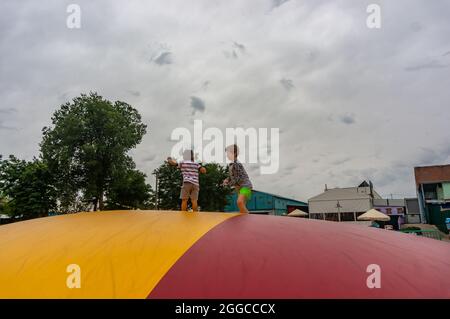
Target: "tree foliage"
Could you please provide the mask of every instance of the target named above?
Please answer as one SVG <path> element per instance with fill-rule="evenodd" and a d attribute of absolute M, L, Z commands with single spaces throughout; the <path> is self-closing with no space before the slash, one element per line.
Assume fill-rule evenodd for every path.
<path fill-rule="evenodd" d="M 204 165 L 208 173 L 199 175 L 200 193 L 198 202 L 199 206 L 202 211 L 223 211 L 227 203 L 227 196 L 231 194 L 231 190 L 227 187 L 222 186 L 222 182 L 227 176 L 227 169 L 218 164 L 212 163 Z M 176 210 L 180 209 L 180 194 L 182 183 L 182 178 L 181 171 L 176 167 L 169 165 L 166 161 L 152 173 L 156 176 L 158 185 L 156 197 L 158 202 L 158 209 Z"/>
<path fill-rule="evenodd" d="M 54 179 L 55 187 L 58 192 L 58 200 L 62 211 L 72 211 L 75 201 L 92 202 L 95 210 L 104 208 L 104 198 L 107 193 L 118 198 L 123 198 L 120 193 L 115 177 L 125 182 L 131 177 L 138 178 L 136 172 L 130 172 L 134 167 L 133 160 L 126 153 L 140 143 L 146 131 L 146 125 L 142 123 L 140 113 L 126 102 L 117 101 L 113 103 L 92 92 L 88 95 L 84 94 L 63 105 L 52 115 L 52 126 L 43 128 L 43 139 L 40 145 L 42 160 L 47 166 Z"/>
<path fill-rule="evenodd" d="M 199 196 L 199 205 L 203 211 L 223 211 L 227 203 L 227 197 L 233 192 L 230 188 L 222 185 L 223 181 L 228 175 L 227 169 L 220 165 L 215 163 L 210 163 L 203 166 L 207 169 L 207 174 L 200 174 L 200 188 L 201 196 Z"/>
<path fill-rule="evenodd" d="M 145 179 L 146 175 L 138 170 L 130 169 L 116 176 L 111 183 L 106 195 L 107 200 L 106 205 L 107 209 L 148 209 L 153 208 L 153 201 L 152 203 L 153 196 L 151 186 L 146 183 Z"/>
<path fill-rule="evenodd" d="M 171 166 L 166 160 L 161 166 L 154 170 L 153 174 L 154 174 L 157 180 L 157 187 L 155 195 L 157 199 L 157 208 L 167 210 L 180 210 L 180 193 L 182 180 L 182 176 L 180 171 L 177 167 Z"/>
<path fill-rule="evenodd" d="M 1 199 L 3 208 L 7 213 L 13 217 L 17 216 L 26 219 L 38 217 L 47 216 L 49 212 L 56 208 L 56 190 L 53 186 L 52 177 L 47 167 L 42 161 L 35 159 L 30 162 L 18 159 L 11 155 L 9 158 L 4 160 L 0 157 L 0 192 L 4 198 Z"/>

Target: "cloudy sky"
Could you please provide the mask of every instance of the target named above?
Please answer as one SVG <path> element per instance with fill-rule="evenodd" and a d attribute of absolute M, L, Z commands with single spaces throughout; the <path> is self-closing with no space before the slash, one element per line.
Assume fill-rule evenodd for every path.
<path fill-rule="evenodd" d="M 126 101 L 138 109 L 148 127 L 148 133 L 132 154 L 139 168 L 149 175 L 149 182 L 155 182 L 151 173 L 167 156 L 175 143 L 170 140 L 171 131 L 178 127 L 192 128 L 193 119 L 202 119 L 205 127 L 280 128 L 280 168 L 278 174 L 261 176 L 256 165 L 247 168 L 256 189 L 304 200 L 322 191 L 325 183 L 330 187 L 355 186 L 364 179 L 371 179 L 380 195 L 400 197 L 415 195 L 413 166 L 450 163 L 450 2 L 446 0 L 351 1 L 293 0 L 227 0 L 165 1 L 133 0 L 100 1 L 54 0 L 29 1 L 1 0 L 0 7 L 0 155 L 14 154 L 27 160 L 38 154 L 42 127 L 50 124 L 51 114 L 63 103 L 82 93 L 94 91 L 109 99 Z M 381 29 L 368 29 L 366 7 L 372 3 L 381 5 Z M 67 29 L 67 5 L 77 3 L 81 9 L 81 29 Z"/>

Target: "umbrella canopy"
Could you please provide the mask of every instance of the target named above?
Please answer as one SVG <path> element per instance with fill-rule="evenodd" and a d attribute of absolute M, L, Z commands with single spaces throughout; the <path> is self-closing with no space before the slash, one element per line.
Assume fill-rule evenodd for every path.
<path fill-rule="evenodd" d="M 390 219 L 391 218 L 387 215 L 375 209 L 370 209 L 370 210 L 363 214 L 358 217 L 357 220 L 362 221 L 389 221 Z"/>
<path fill-rule="evenodd" d="M 295 209 L 295 210 L 288 214 L 287 216 L 294 217 L 307 217 L 308 215 L 307 213 L 302 211 L 298 209 Z"/>

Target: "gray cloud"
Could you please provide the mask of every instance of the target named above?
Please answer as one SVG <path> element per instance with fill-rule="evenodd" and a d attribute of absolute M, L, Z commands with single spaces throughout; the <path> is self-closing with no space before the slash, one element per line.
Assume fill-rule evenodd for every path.
<path fill-rule="evenodd" d="M 450 145 L 443 145 L 435 149 L 428 147 L 420 147 L 420 152 L 413 166 L 436 165 L 441 163 L 448 164 L 444 162 L 449 160 L 450 156 Z"/>
<path fill-rule="evenodd" d="M 7 108 L 0 108 L 0 130 L 15 130 L 17 129 L 9 124 L 10 123 L 9 119 L 12 115 L 17 113 L 17 111 L 13 108 L 9 107 Z"/>
<path fill-rule="evenodd" d="M 246 50 L 246 49 L 245 45 L 233 41 L 231 45 L 231 49 L 228 49 L 223 51 L 224 56 L 229 59 L 238 59 L 240 55 L 241 55 L 245 54 Z"/>
<path fill-rule="evenodd" d="M 5 115 L 9 114 L 17 112 L 16 111 L 15 109 L 11 108 L 0 108 L 0 114 L 7 114 Z"/>
<path fill-rule="evenodd" d="M 420 22 L 414 21 L 416 22 L 411 23 L 410 27 L 413 32 L 420 32 L 423 28 L 422 24 Z"/>
<path fill-rule="evenodd" d="M 292 80 L 290 79 L 289 79 L 284 78 L 280 80 L 281 85 L 288 91 L 289 91 L 293 88 L 295 87 Z"/>
<path fill-rule="evenodd" d="M 291 0 L 272 0 L 272 4 L 273 8 L 276 8 L 281 6 L 285 3 Z"/>
<path fill-rule="evenodd" d="M 192 114 L 195 115 L 196 112 L 198 111 L 203 113 L 205 111 L 206 107 L 204 101 L 200 98 L 195 96 L 191 96 L 191 101 L 190 106 L 193 110 Z"/>
<path fill-rule="evenodd" d="M 0 130 L 11 130 L 12 128 L 5 126 L 0 122 Z"/>
<path fill-rule="evenodd" d="M 237 49 L 243 53 L 245 52 L 246 48 L 244 45 L 236 42 L 233 42 L 233 47 Z"/>
<path fill-rule="evenodd" d="M 340 116 L 339 119 L 342 123 L 349 125 L 354 124 L 356 122 L 355 117 L 353 114 L 344 114 Z"/>
<path fill-rule="evenodd" d="M 141 94 L 139 91 L 131 90 L 127 90 L 128 93 L 136 97 L 139 97 Z"/>
<path fill-rule="evenodd" d="M 155 63 L 159 65 L 164 65 L 171 64 L 173 63 L 172 54 L 171 52 L 163 52 L 153 60 L 154 62 Z"/>
<path fill-rule="evenodd" d="M 344 157 L 346 158 L 342 158 L 331 162 L 332 165 L 339 166 L 345 163 L 346 163 L 352 159 L 349 157 Z"/>
<path fill-rule="evenodd" d="M 439 69 L 448 67 L 448 65 L 443 64 L 440 62 L 436 60 L 431 60 L 431 61 L 423 63 L 408 67 L 405 68 L 406 71 L 418 71 L 426 69 Z"/>
<path fill-rule="evenodd" d="M 0 130 L 17 130 L 17 128 L 11 126 L 3 123 L 7 122 L 0 119 Z"/>
<path fill-rule="evenodd" d="M 17 111 L 0 112 L 0 151 L 27 159 L 38 154 L 42 127 L 50 124 L 51 114 L 64 102 L 84 92 L 97 91 L 105 98 L 129 102 L 138 109 L 150 130 L 133 153 L 138 165 L 149 177 L 159 161 L 169 154 L 174 142 L 169 140 L 172 129 L 180 127 L 192 128 L 193 121 L 201 116 L 205 127 L 216 127 L 223 131 L 232 127 L 281 128 L 286 132 L 280 135 L 280 172 L 270 176 L 251 174 L 255 188 L 298 198 L 304 200 L 322 191 L 324 185 L 353 186 L 360 182 L 370 167 L 380 193 L 414 193 L 413 167 L 422 163 L 444 163 L 450 160 L 443 144 L 448 143 L 450 76 L 445 67 L 449 64 L 450 49 L 447 45 L 450 28 L 448 1 L 399 0 L 383 2 L 383 28 L 375 31 L 365 27 L 366 11 L 360 0 L 332 1 L 220 1 L 213 6 L 207 1 L 192 2 L 173 0 L 173 6 L 162 2 L 117 2 L 78 0 L 83 12 L 81 30 L 69 30 L 65 25 L 65 2 L 23 0 L 19 1 L 0 1 L 0 55 L 0 109 L 10 108 Z M 285 77 L 302 90 L 291 89 L 288 95 L 279 80 Z M 298 167 L 282 177 L 290 166 Z M 353 175 L 346 175 L 347 168 L 355 170 Z M 194 116 L 185 116 L 187 106 Z"/>
<path fill-rule="evenodd" d="M 210 84 L 210 82 L 208 79 L 206 82 L 205 80 L 202 84 L 201 89 L 203 90 L 207 90 Z"/>
<path fill-rule="evenodd" d="M 285 167 L 284 166 L 283 172 L 284 176 L 287 176 L 294 173 L 294 172 L 298 167 L 298 166 L 294 164 L 291 164 L 289 165 Z"/>
<path fill-rule="evenodd" d="M 151 154 L 143 158 L 143 161 L 146 162 L 151 162 L 156 158 L 156 154 Z"/>
<path fill-rule="evenodd" d="M 237 59 L 238 57 L 238 56 L 235 50 L 231 50 L 233 51 L 223 51 L 224 56 L 229 59 Z"/>

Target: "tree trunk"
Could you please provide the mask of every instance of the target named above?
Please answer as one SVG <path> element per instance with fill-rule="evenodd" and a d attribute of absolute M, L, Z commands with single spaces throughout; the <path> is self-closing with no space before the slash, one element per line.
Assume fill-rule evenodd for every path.
<path fill-rule="evenodd" d="M 103 190 L 100 194 L 99 199 L 99 210 L 102 211 L 104 210 L 104 205 Z"/>

